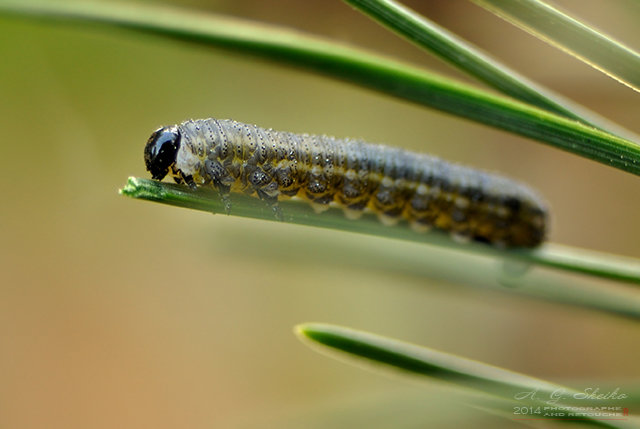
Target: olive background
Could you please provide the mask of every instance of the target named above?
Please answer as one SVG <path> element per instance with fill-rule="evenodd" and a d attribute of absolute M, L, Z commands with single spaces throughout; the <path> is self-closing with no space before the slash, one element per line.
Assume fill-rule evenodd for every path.
<path fill-rule="evenodd" d="M 550 203 L 553 218 L 550 241 L 640 258 L 639 178 L 523 138 L 330 79 L 242 55 L 119 29 L 57 24 L 0 16 L 0 109 L 2 169 L 0 223 L 0 428 L 226 427 L 458 427 L 463 424 L 491 427 L 505 422 L 469 408 L 455 390 L 437 383 L 420 383 L 366 371 L 320 355 L 299 342 L 291 329 L 298 323 L 312 321 L 333 323 L 391 336 L 559 382 L 572 381 L 577 388 L 597 387 L 601 381 L 623 385 L 639 377 L 640 336 L 635 321 L 524 297 L 510 291 L 464 286 L 417 276 L 403 270 L 400 251 L 422 252 L 422 246 L 326 230 L 203 213 L 130 199 L 117 195 L 129 176 L 147 177 L 142 156 L 145 142 L 154 129 L 190 118 L 229 118 L 282 130 L 356 137 L 432 153 L 447 159 L 504 173 L 533 185 Z M 639 94 L 463 0 L 420 2 L 404 2 L 528 76 L 638 133 Z M 468 78 L 387 31 L 339 1 L 164 1 L 168 4 L 289 26 L 383 53 L 471 82 Z M 638 50 L 640 6 L 632 0 L 564 0 L 556 3 Z M 450 252 L 427 250 L 431 262 L 473 271 Z M 568 282 L 604 283 L 564 274 Z M 368 256 L 377 252 L 386 263 L 378 263 Z"/>

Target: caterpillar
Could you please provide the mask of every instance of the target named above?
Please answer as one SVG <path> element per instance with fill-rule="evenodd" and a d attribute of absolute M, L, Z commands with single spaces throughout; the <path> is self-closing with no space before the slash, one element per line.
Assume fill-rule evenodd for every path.
<path fill-rule="evenodd" d="M 144 149 L 146 167 L 156 181 L 170 174 L 177 183 L 192 186 L 213 186 L 225 198 L 231 192 L 243 192 L 259 197 L 277 208 L 277 199 L 296 196 L 310 202 L 316 211 L 323 211 L 332 203 L 341 207 L 348 218 L 358 218 L 366 209 L 375 212 L 383 223 L 390 225 L 404 218 L 415 230 L 425 230 L 433 227 L 450 232 L 455 239 L 480 241 L 503 247 L 535 247 L 544 240 L 548 214 L 544 202 L 527 186 L 499 175 L 451 163 L 432 156 L 352 139 L 337 139 L 332 137 L 276 131 L 230 120 L 200 119 L 160 128 L 151 135 Z"/>

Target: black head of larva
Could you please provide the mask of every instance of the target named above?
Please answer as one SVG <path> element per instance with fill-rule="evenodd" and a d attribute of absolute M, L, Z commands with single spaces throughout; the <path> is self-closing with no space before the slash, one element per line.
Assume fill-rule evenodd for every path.
<path fill-rule="evenodd" d="M 170 166 L 175 163 L 177 154 L 180 147 L 181 139 L 181 134 L 176 126 L 170 126 L 161 128 L 154 132 L 149 139 L 145 147 L 144 153 L 144 157 L 147 170 L 152 174 L 153 179 L 162 180 L 168 173 Z"/>

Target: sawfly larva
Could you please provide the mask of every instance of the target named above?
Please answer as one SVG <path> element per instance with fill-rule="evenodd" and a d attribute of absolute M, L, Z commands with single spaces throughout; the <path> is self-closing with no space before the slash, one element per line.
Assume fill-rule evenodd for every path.
<path fill-rule="evenodd" d="M 531 247 L 539 245 L 545 237 L 547 211 L 542 201 L 529 187 L 501 176 L 447 162 L 432 156 L 357 140 L 276 131 L 229 120 L 204 119 L 191 120 L 155 131 L 147 142 L 144 153 L 146 166 L 155 180 L 161 180 L 169 173 L 177 183 L 184 183 L 194 188 L 198 186 L 213 186 L 224 196 L 231 192 L 244 192 L 258 197 L 277 207 L 278 198 L 297 196 L 310 202 L 317 211 L 323 211 L 331 202 L 341 207 L 349 218 L 356 218 L 366 209 L 373 211 L 384 223 L 391 224 L 404 217 L 414 229 L 423 230 L 433 227 L 448 231 L 456 238 L 480 241 L 504 247 Z"/>

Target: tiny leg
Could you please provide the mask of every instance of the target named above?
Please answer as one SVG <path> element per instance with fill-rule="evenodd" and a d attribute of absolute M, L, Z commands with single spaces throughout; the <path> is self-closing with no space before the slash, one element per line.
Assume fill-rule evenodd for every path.
<path fill-rule="evenodd" d="M 228 172 L 219 161 L 206 160 L 204 164 L 206 174 L 210 182 L 218 192 L 226 214 L 229 215 L 231 210 L 232 205 L 229 196 L 231 186 L 229 184 L 225 184 L 222 182 L 228 183 L 230 178 Z"/>
<path fill-rule="evenodd" d="M 197 190 L 197 186 L 191 175 L 187 175 L 189 176 L 184 176 L 182 177 L 184 181 L 189 187 L 192 191 L 196 191 Z"/>
<path fill-rule="evenodd" d="M 221 200 L 226 214 L 229 215 L 231 211 L 232 204 L 229 196 L 230 192 L 230 186 L 224 185 L 220 183 L 220 184 L 215 185 L 218 191 L 219 196 Z"/>
<path fill-rule="evenodd" d="M 263 191 L 258 189 L 256 191 L 259 198 L 266 203 L 267 207 L 269 207 L 278 221 L 282 221 L 283 217 L 282 212 L 278 204 L 278 199 L 277 195 L 275 196 L 269 195 Z"/>

